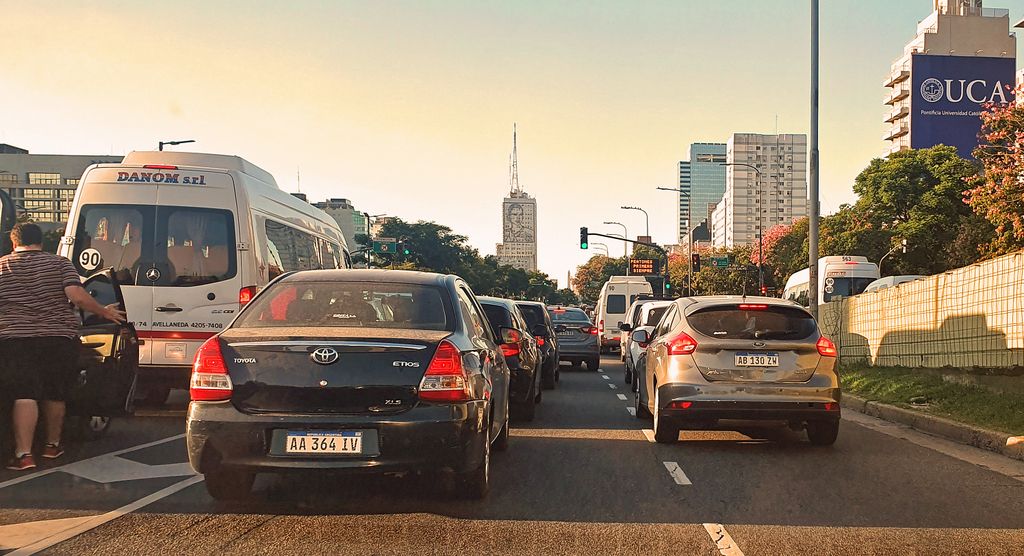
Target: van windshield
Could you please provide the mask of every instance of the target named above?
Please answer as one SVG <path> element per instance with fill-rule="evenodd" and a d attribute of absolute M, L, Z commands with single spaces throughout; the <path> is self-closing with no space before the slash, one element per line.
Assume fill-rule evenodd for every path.
<path fill-rule="evenodd" d="M 142 205 L 104 205 L 84 205 L 80 212 L 75 238 L 73 261 L 80 274 L 89 275 L 101 269 L 110 267 L 120 284 L 165 286 L 195 286 L 227 280 L 236 275 L 235 239 L 233 218 L 229 211 L 204 208 Z"/>

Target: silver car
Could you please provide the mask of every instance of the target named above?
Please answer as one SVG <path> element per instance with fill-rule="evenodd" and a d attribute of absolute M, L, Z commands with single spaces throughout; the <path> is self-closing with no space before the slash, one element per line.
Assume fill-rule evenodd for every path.
<path fill-rule="evenodd" d="M 633 341 L 649 344 L 636 369 L 638 385 L 635 402 L 637 416 L 652 418 L 656 442 L 671 443 L 678 441 L 680 429 L 713 427 L 721 420 L 767 420 L 788 422 L 793 429 L 805 428 L 811 443 L 818 445 L 832 445 L 837 438 L 840 419 L 840 386 L 835 368 L 837 351 L 833 343 L 822 335 L 811 314 L 793 302 L 767 297 L 717 296 L 676 299 L 652 333 L 640 329 L 632 334 Z"/>

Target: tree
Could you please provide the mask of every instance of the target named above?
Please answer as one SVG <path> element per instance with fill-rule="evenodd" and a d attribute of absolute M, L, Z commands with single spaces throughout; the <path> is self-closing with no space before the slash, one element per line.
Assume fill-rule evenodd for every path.
<path fill-rule="evenodd" d="M 728 256 L 730 260 L 730 266 L 723 268 L 713 267 L 709 264 L 702 264 L 699 272 L 695 273 L 693 283 L 694 295 L 759 295 L 757 267 L 750 264 L 751 250 L 750 245 L 731 248 L 722 248 L 699 250 L 703 259 L 707 260 L 714 256 Z"/>
<path fill-rule="evenodd" d="M 1024 105 L 1021 100 L 1024 90 L 1024 86 L 1017 88 L 1015 100 L 1007 105 L 990 105 L 982 114 L 982 127 L 980 136 L 984 143 L 977 148 L 973 154 L 983 167 L 982 175 L 972 180 L 965 196 L 966 201 L 976 214 L 986 219 L 993 228 L 993 238 L 985 250 L 993 254 L 1001 254 L 1024 248 Z"/>
<path fill-rule="evenodd" d="M 610 276 L 626 274 L 628 262 L 625 257 L 613 259 L 603 255 L 595 255 L 585 263 L 579 266 L 573 279 L 573 284 L 578 292 L 581 302 L 594 303 L 599 295 L 601 288 Z"/>
<path fill-rule="evenodd" d="M 785 228 L 773 240 L 769 245 L 766 241 L 765 257 L 773 284 L 777 288 L 784 285 L 789 276 L 808 265 L 808 237 L 809 219 L 801 218 Z"/>

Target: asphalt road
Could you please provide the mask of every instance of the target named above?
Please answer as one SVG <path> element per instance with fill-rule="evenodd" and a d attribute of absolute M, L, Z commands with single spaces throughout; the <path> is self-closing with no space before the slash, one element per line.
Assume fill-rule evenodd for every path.
<path fill-rule="evenodd" d="M 116 422 L 106 438 L 73 447 L 65 458 L 26 476 L 0 470 L 0 554 L 562 554 L 1024 554 L 1024 463 L 962 447 L 847 411 L 836 446 L 812 447 L 801 433 L 773 428 L 682 433 L 682 443 L 671 446 L 653 444 L 643 430 L 651 425 L 629 414 L 633 396 L 622 382 L 622 366 L 615 357 L 605 357 L 602 372 L 571 371 L 564 366 L 558 390 L 546 392 L 534 423 L 514 425 L 509 452 L 497 454 L 493 463 L 493 490 L 485 502 L 451 500 L 434 484 L 416 477 L 347 478 L 327 475 L 261 476 L 250 501 L 236 504 L 215 503 L 186 465 L 181 407 L 144 412 L 142 417 Z"/>

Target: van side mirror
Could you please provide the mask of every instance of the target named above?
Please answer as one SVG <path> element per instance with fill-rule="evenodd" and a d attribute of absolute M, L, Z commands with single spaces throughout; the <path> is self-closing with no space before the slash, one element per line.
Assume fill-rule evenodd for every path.
<path fill-rule="evenodd" d="M 644 330 L 637 330 L 632 333 L 631 339 L 639 344 L 647 344 L 650 339 L 648 331 Z"/>
<path fill-rule="evenodd" d="M 632 326 L 628 323 L 624 322 L 619 324 L 619 329 L 620 331 L 629 332 L 632 330 Z"/>

